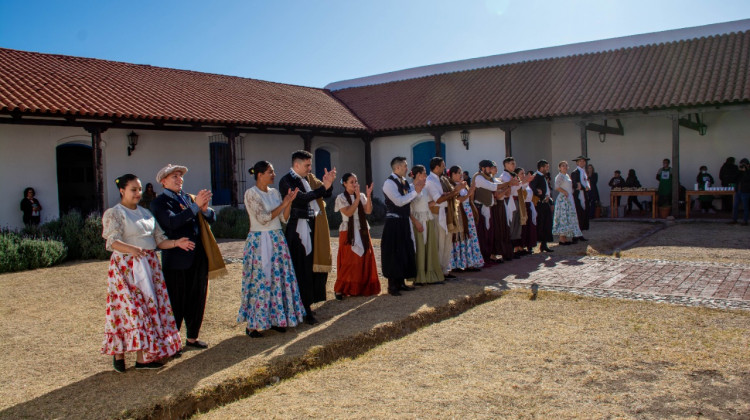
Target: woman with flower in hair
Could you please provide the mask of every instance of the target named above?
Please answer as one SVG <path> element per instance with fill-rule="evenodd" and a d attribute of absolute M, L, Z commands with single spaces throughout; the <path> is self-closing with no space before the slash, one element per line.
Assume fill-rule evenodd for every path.
<path fill-rule="evenodd" d="M 339 244 L 337 260 L 337 278 L 334 288 L 336 298 L 340 300 L 345 296 L 365 296 L 376 295 L 380 293 L 380 285 L 374 253 L 372 247 L 366 215 L 372 213 L 372 185 L 366 187 L 366 194 L 361 192 L 356 174 L 351 173 L 345 173 L 340 181 L 346 190 L 336 198 L 334 210 L 341 212 L 342 222 L 339 228 Z"/>
<path fill-rule="evenodd" d="M 410 218 L 412 223 L 416 260 L 416 278 L 411 279 L 415 285 L 423 285 L 435 283 L 442 283 L 445 279 L 441 265 L 438 250 L 437 221 L 430 209 L 435 204 L 426 189 L 419 193 L 410 204 L 411 213 Z M 416 164 L 411 170 L 410 176 L 414 179 L 414 183 L 424 183 L 427 177 L 426 167 Z"/>
<path fill-rule="evenodd" d="M 453 245 L 451 263 L 451 268 L 469 271 L 477 271 L 484 266 L 484 260 L 481 253 L 475 221 L 475 214 L 477 211 L 473 204 L 474 194 L 476 190 L 476 185 L 461 189 L 457 198 L 458 204 L 460 208 L 458 212 L 461 229 L 458 233 L 453 233 Z M 458 166 L 452 166 L 449 170 L 449 178 L 452 186 L 454 186 L 463 179 L 462 169 Z"/>
<path fill-rule="evenodd" d="M 141 183 L 135 175 L 127 174 L 115 180 L 122 202 L 104 212 L 102 219 L 103 229 L 102 237 L 106 239 L 106 248 L 112 252 L 110 260 L 104 343 L 101 350 L 103 354 L 112 355 L 114 369 L 121 373 L 126 370 L 124 352 L 137 352 L 136 369 L 157 369 L 163 366 L 160 360 L 176 354 L 181 348 L 181 341 L 174 317 L 160 263 L 155 252 L 155 248 L 164 249 L 180 248 L 184 250 L 193 250 L 196 244 L 185 237 L 174 240 L 168 239 L 152 214 L 138 205 L 142 192 Z"/>
<path fill-rule="evenodd" d="M 242 295 L 237 322 L 247 322 L 245 334 L 252 338 L 262 337 L 262 331 L 270 329 L 283 333 L 287 327 L 296 327 L 306 315 L 300 296 L 297 280 L 290 256 L 288 245 L 280 223 L 289 219 L 291 204 L 299 191 L 298 189 L 290 190 L 283 200 L 279 191 L 270 187 L 276 178 L 273 166 L 268 161 L 259 161 L 248 171 L 255 177 L 256 185 L 245 192 L 244 199 L 245 207 L 249 217 L 250 229 L 246 240 L 243 259 Z"/>

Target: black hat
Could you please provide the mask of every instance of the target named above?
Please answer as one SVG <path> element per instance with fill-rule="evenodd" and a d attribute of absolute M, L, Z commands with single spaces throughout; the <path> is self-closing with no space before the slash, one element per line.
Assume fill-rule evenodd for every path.
<path fill-rule="evenodd" d="M 486 159 L 479 162 L 479 167 L 482 168 L 490 167 L 495 167 L 497 166 L 495 162 L 491 160 L 486 160 Z"/>
<path fill-rule="evenodd" d="M 744 158 L 740 160 L 740 164 L 750 165 L 750 160 L 746 159 L 748 158 Z"/>
<path fill-rule="evenodd" d="M 590 159 L 582 155 L 579 155 L 579 156 L 571 160 L 574 162 L 575 162 L 582 159 L 586 161 L 589 161 Z"/>

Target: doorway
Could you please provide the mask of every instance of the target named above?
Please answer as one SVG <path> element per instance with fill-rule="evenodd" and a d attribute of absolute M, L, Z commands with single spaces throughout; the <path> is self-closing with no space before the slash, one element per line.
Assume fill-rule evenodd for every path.
<path fill-rule="evenodd" d="M 93 168 L 93 158 L 92 147 L 79 144 L 64 144 L 56 147 L 58 197 L 60 216 L 76 208 L 84 217 L 97 209 L 95 180 Z"/>

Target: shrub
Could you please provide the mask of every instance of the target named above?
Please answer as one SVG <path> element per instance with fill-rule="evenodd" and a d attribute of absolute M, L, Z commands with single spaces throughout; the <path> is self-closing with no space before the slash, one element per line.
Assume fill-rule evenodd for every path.
<path fill-rule="evenodd" d="M 249 230 L 249 219 L 246 211 L 242 209 L 238 209 L 230 206 L 222 208 L 218 213 L 216 220 L 211 226 L 211 230 L 216 238 L 244 239 L 247 237 Z"/>
<path fill-rule="evenodd" d="M 102 223 L 102 217 L 97 213 L 91 213 L 86 219 L 80 232 L 81 259 L 95 259 L 104 260 L 109 259 L 111 253 L 105 249 L 106 242 L 102 235 L 103 228 Z"/>
<path fill-rule="evenodd" d="M 66 245 L 59 241 L 47 238 L 25 236 L 20 233 L 5 229 L 0 232 L 0 273 L 17 271 L 47 267 L 54 265 L 65 259 L 66 255 Z"/>

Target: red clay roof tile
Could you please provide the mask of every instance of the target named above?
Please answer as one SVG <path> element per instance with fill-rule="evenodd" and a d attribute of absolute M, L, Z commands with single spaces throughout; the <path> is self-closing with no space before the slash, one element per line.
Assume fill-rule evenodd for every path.
<path fill-rule="evenodd" d="M 210 123 L 340 129 L 361 131 L 367 128 L 347 108 L 323 89 L 289 85 L 244 78 L 85 58 L 20 51 L 0 48 L 0 110 L 104 117 Z"/>
<path fill-rule="evenodd" d="M 557 117 L 720 104 L 750 103 L 750 31 L 603 52 L 531 61 L 429 76 L 387 83 L 336 90 L 332 92 L 374 131 L 395 131 L 432 125 L 454 125 L 551 118 Z"/>

